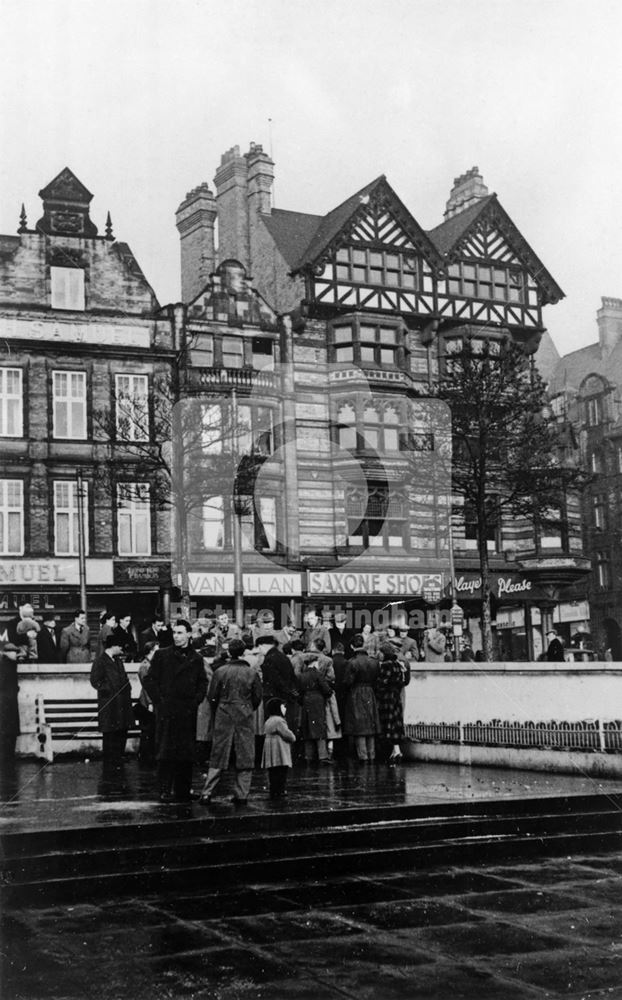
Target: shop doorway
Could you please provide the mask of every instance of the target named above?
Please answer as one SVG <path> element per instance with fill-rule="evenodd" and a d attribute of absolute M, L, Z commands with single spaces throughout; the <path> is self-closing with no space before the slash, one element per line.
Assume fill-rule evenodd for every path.
<path fill-rule="evenodd" d="M 619 625 L 613 618 L 606 618 L 603 622 L 606 638 L 606 648 L 611 649 L 612 659 L 617 662 L 622 661 L 622 633 Z"/>

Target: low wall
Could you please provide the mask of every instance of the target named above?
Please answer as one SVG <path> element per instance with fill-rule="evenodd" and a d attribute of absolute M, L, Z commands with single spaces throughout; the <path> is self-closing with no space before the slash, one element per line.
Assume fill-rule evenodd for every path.
<path fill-rule="evenodd" d="M 411 681 L 405 692 L 406 755 L 408 759 L 586 774 L 596 777 L 622 777 L 622 664 L 606 662 L 548 664 L 544 663 L 507 662 L 486 664 L 472 663 L 417 664 L 411 671 Z"/>

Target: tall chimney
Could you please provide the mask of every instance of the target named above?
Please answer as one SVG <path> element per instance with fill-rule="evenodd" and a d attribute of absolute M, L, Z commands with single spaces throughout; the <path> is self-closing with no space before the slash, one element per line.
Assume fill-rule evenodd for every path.
<path fill-rule="evenodd" d="M 215 253 L 214 228 L 217 212 L 215 198 L 205 182 L 189 192 L 176 211 L 176 225 L 180 235 L 182 300 L 185 304 L 195 298 L 205 286 L 215 268 Z"/>
<path fill-rule="evenodd" d="M 454 184 L 447 202 L 444 214 L 445 221 L 451 218 L 490 194 L 484 182 L 478 167 L 474 166 L 462 175 L 454 179 Z"/>
<path fill-rule="evenodd" d="M 249 242 L 247 180 L 247 162 L 245 157 L 241 155 L 239 146 L 234 146 L 221 156 L 221 162 L 214 179 L 218 212 L 218 235 L 219 239 L 218 254 L 219 263 L 232 258 L 241 262 L 249 270 Z"/>
<path fill-rule="evenodd" d="M 622 333 L 622 300 L 617 298 L 602 297 L 602 306 L 597 312 L 597 319 L 600 347 L 603 355 L 608 355 L 620 340 Z"/>
<path fill-rule="evenodd" d="M 264 151 L 262 145 L 251 143 L 249 151 L 245 156 L 247 162 L 248 192 L 249 211 L 261 214 L 269 214 L 271 210 L 271 191 L 274 179 L 274 163 Z"/>

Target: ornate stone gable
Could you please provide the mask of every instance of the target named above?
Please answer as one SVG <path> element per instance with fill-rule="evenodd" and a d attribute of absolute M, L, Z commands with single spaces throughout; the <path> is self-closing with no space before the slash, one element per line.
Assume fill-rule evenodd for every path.
<path fill-rule="evenodd" d="M 69 168 L 64 168 L 39 194 L 43 201 L 43 215 L 37 224 L 37 231 L 50 235 L 61 235 L 79 237 L 93 237 L 98 235 L 98 229 L 90 219 L 89 206 L 93 196 L 78 179 Z"/>

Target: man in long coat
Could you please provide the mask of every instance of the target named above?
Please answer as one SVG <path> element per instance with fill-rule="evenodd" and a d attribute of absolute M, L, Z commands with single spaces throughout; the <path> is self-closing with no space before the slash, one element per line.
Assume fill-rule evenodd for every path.
<path fill-rule="evenodd" d="M 208 804 L 219 782 L 223 770 L 228 767 L 232 749 L 236 751 L 236 777 L 234 787 L 233 802 L 244 805 L 249 795 L 255 756 L 255 741 L 254 712 L 261 702 L 263 690 L 260 675 L 243 657 L 245 646 L 241 640 L 233 639 L 229 644 L 230 660 L 215 671 L 211 681 L 208 696 L 214 717 L 213 742 L 209 769 L 201 797 L 202 804 Z"/>
<path fill-rule="evenodd" d="M 130 683 L 124 668 L 121 647 L 117 639 L 111 634 L 105 639 L 105 650 L 92 664 L 90 676 L 91 685 L 98 691 L 98 722 L 102 737 L 104 764 L 114 767 L 120 767 L 126 743 L 128 731 L 134 725 Z"/>
<path fill-rule="evenodd" d="M 197 711 L 207 692 L 207 685 L 202 656 L 190 645 L 191 627 L 187 621 L 178 620 L 173 628 L 173 645 L 156 651 L 151 666 L 142 683 L 153 703 L 156 717 L 155 741 L 161 801 L 168 801 L 173 797 L 178 801 L 191 801 L 192 770 L 195 753 Z"/>
<path fill-rule="evenodd" d="M 62 629 L 60 640 L 62 660 L 68 663 L 86 663 L 91 661 L 90 646 L 90 631 L 87 624 L 86 612 L 80 608 L 74 614 L 74 622 Z"/>
<path fill-rule="evenodd" d="M 376 753 L 376 737 L 381 731 L 380 721 L 374 689 L 377 681 L 379 666 L 378 661 L 366 654 L 363 648 L 363 638 L 358 635 L 352 638 L 353 657 L 347 662 L 344 679 L 344 685 L 347 691 L 343 725 L 344 733 L 353 739 L 358 760 L 362 763 L 375 761 Z"/>
<path fill-rule="evenodd" d="M 20 732 L 20 726 L 18 700 L 18 647 L 12 643 L 5 643 L 0 653 L 0 764 L 14 759 L 17 736 Z"/>

